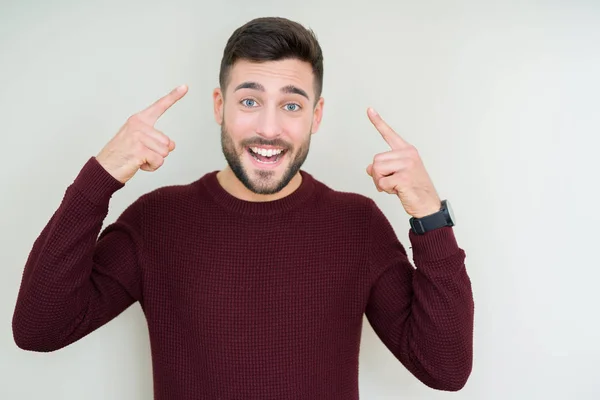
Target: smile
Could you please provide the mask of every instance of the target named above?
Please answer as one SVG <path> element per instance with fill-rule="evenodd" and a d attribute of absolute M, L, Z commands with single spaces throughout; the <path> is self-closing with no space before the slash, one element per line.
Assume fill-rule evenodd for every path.
<path fill-rule="evenodd" d="M 262 164 L 274 164 L 278 162 L 287 151 L 284 149 L 271 148 L 253 147 L 248 147 L 248 152 L 256 161 Z"/>

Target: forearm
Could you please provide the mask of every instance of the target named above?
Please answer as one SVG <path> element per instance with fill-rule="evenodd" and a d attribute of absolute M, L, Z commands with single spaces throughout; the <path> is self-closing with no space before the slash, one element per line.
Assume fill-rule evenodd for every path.
<path fill-rule="evenodd" d="M 404 338 L 402 342 L 402 353 L 406 354 L 407 363 L 413 363 L 412 367 L 422 375 L 424 380 L 430 380 L 429 385 L 444 390 L 458 390 L 464 385 L 470 374 L 472 366 L 472 344 L 474 309 L 473 297 L 470 280 L 465 267 L 465 252 L 457 246 L 451 228 L 436 231 L 421 237 L 411 234 L 411 239 L 413 246 L 413 257 L 416 268 L 413 278 L 413 292 L 410 321 L 405 327 Z"/>
<path fill-rule="evenodd" d="M 111 317 L 111 308 L 102 305 L 108 303 L 102 299 L 113 298 L 112 306 L 130 301 L 116 288 L 112 277 L 98 273 L 98 264 L 104 257 L 97 247 L 98 236 L 107 213 L 108 203 L 107 197 L 102 198 L 96 197 L 100 193 L 81 193 L 76 182 L 68 188 L 60 205 L 35 242 L 26 263 L 13 317 L 13 332 L 16 343 L 23 348 L 40 351 L 50 351 L 66 346 L 91 331 Z M 125 234 L 116 234 L 110 241 L 116 243 L 128 240 Z M 78 179 L 91 179 L 90 173 L 95 171 L 87 169 Z"/>
<path fill-rule="evenodd" d="M 471 286 L 464 264 L 465 254 L 457 245 L 450 228 L 428 233 L 422 237 L 411 236 L 415 269 L 409 262 L 406 254 L 395 239 L 389 240 L 391 233 L 385 234 L 389 227 L 385 223 L 384 228 L 375 231 L 381 244 L 373 269 L 379 268 L 380 272 L 373 287 L 367 311 L 367 315 L 375 331 L 383 342 L 411 373 L 428 386 L 442 390 L 459 390 L 466 382 L 471 371 L 472 359 L 473 304 Z"/>

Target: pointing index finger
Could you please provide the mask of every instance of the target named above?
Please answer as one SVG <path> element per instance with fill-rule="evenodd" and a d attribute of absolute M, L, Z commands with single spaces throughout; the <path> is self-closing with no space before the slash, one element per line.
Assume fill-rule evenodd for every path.
<path fill-rule="evenodd" d="M 410 145 L 396 133 L 382 118 L 373 108 L 369 108 L 367 111 L 368 116 L 370 120 L 375 127 L 380 133 L 384 139 L 393 150 L 398 150 L 406 147 Z"/>
<path fill-rule="evenodd" d="M 163 97 L 158 100 L 147 108 L 141 111 L 139 115 L 147 119 L 150 124 L 154 124 L 166 111 L 184 96 L 187 92 L 187 85 L 181 85 L 173 90 L 169 93 Z"/>

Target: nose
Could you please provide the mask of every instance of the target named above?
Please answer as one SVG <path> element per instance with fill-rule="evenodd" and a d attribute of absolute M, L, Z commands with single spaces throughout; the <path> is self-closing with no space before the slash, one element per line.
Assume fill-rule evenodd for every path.
<path fill-rule="evenodd" d="M 256 133 L 261 136 L 268 139 L 277 137 L 281 135 L 282 131 L 281 117 L 276 108 L 272 107 L 265 107 L 259 115 Z"/>

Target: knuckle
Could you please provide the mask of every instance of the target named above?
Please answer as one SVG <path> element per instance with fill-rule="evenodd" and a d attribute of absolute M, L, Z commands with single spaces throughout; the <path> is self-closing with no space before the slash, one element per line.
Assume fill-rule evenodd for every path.
<path fill-rule="evenodd" d="M 164 163 L 164 158 L 159 156 L 156 156 L 153 161 L 153 165 L 155 169 L 157 169 L 161 167 Z"/>
<path fill-rule="evenodd" d="M 141 132 L 133 126 L 128 126 L 127 129 L 122 132 L 122 136 L 124 141 L 131 144 L 136 142 L 139 141 L 140 135 Z"/>
<path fill-rule="evenodd" d="M 158 139 L 160 142 L 166 146 L 168 146 L 170 139 L 164 134 L 160 132 L 159 131 Z"/>
<path fill-rule="evenodd" d="M 131 136 L 139 141 L 139 139 L 143 136 L 143 132 L 142 131 L 138 129 L 135 129 L 131 131 Z"/>
<path fill-rule="evenodd" d="M 145 153 L 147 149 L 145 145 L 142 142 L 138 141 L 137 140 L 133 146 L 133 150 L 135 154 L 139 156 L 143 156 Z"/>
<path fill-rule="evenodd" d="M 133 114 L 127 119 L 127 123 L 130 125 L 136 126 L 142 122 L 140 116 L 137 114 Z"/>
<path fill-rule="evenodd" d="M 152 128 L 152 131 L 158 135 L 156 136 L 162 137 L 166 137 L 166 135 L 162 131 L 155 129 L 157 128 Z"/>

